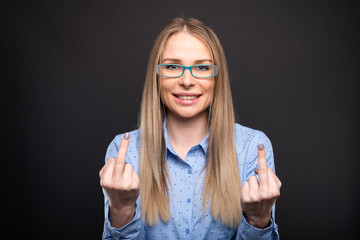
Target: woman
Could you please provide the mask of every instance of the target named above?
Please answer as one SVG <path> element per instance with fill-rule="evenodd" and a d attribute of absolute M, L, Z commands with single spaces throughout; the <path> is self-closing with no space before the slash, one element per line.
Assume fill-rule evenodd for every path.
<path fill-rule="evenodd" d="M 274 173 L 274 158 L 271 143 L 264 133 L 234 123 L 234 113 L 226 61 L 222 46 L 213 31 L 201 22 L 193 18 L 186 20 L 177 17 L 165 27 L 155 41 L 149 61 L 141 106 L 140 129 L 116 136 L 109 146 L 106 155 L 106 163 L 100 172 L 100 176 L 105 198 L 105 208 L 104 239 L 279 239 L 277 227 L 274 221 L 274 203 L 280 193 L 281 183 Z"/>

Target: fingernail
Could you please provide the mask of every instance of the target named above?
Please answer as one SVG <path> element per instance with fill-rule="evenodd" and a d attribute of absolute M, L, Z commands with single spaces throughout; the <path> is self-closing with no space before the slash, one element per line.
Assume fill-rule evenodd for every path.
<path fill-rule="evenodd" d="M 124 139 L 127 140 L 129 139 L 130 135 L 129 133 L 125 133 L 124 135 Z"/>
<path fill-rule="evenodd" d="M 260 151 L 264 150 L 264 144 L 258 144 L 258 148 Z"/>

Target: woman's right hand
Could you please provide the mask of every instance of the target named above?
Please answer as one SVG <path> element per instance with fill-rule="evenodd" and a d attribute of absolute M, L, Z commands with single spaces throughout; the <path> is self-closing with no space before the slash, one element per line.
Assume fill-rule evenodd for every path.
<path fill-rule="evenodd" d="M 135 204 L 140 192 L 140 185 L 139 176 L 133 168 L 131 164 L 125 162 L 127 150 L 129 143 L 130 136 L 129 133 L 125 133 L 121 141 L 118 153 L 116 158 L 110 158 L 99 173 L 100 177 L 100 183 L 109 199 L 110 217 L 111 225 L 116 228 L 121 228 L 131 221 L 135 215 Z"/>

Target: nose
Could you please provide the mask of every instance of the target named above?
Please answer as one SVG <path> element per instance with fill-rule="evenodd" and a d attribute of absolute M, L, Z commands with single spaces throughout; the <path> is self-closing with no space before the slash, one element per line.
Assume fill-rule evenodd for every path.
<path fill-rule="evenodd" d="M 195 85 L 195 81 L 189 69 L 186 69 L 184 72 L 183 76 L 181 76 L 179 80 L 179 84 L 187 88 L 192 86 Z"/>

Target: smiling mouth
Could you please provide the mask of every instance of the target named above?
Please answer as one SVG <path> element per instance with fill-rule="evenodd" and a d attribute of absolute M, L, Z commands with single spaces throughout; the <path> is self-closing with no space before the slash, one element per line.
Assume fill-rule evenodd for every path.
<path fill-rule="evenodd" d="M 201 96 L 202 95 L 193 95 L 189 96 L 183 95 L 181 96 L 173 94 L 175 97 L 185 100 L 193 100 Z"/>

